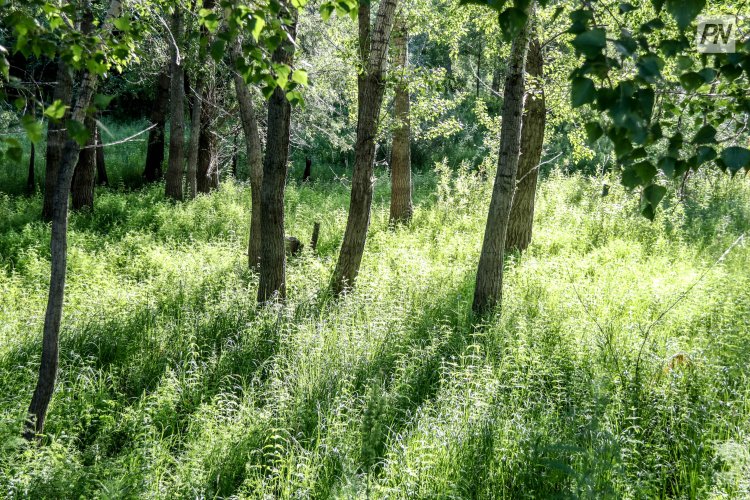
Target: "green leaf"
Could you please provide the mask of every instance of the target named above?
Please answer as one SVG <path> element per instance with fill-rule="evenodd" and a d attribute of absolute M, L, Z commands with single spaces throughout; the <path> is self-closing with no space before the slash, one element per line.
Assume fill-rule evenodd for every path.
<path fill-rule="evenodd" d="M 582 32 L 573 39 L 572 44 L 575 48 L 577 53 L 582 54 L 590 58 L 593 58 L 601 53 L 601 52 L 606 46 L 606 39 L 605 30 L 598 28 Z"/>
<path fill-rule="evenodd" d="M 666 0 L 666 10 L 670 13 L 677 23 L 681 31 L 684 31 L 701 12 L 705 6 L 705 0 Z"/>
<path fill-rule="evenodd" d="M 210 52 L 211 56 L 214 61 L 220 62 L 224 56 L 226 43 L 223 39 L 218 39 L 213 42 L 210 48 Z"/>
<path fill-rule="evenodd" d="M 510 41 L 520 33 L 528 19 L 528 14 L 522 9 L 514 7 L 509 7 L 502 12 L 499 16 L 499 23 L 503 37 L 506 41 Z"/>
<path fill-rule="evenodd" d="M 685 90 L 689 92 L 693 91 L 697 89 L 705 83 L 705 81 L 702 76 L 695 72 L 688 72 L 683 74 L 679 78 L 680 82 Z"/>
<path fill-rule="evenodd" d="M 655 216 L 656 208 L 666 194 L 666 188 L 662 186 L 652 184 L 648 186 L 643 190 L 641 200 L 641 213 L 650 220 L 653 220 Z"/>
<path fill-rule="evenodd" d="M 646 185 L 650 183 L 657 173 L 657 169 L 651 162 L 647 161 L 643 161 L 636 164 L 632 167 L 634 171 L 638 177 L 640 185 Z"/>
<path fill-rule="evenodd" d="M 291 70 L 288 66 L 281 64 L 274 64 L 273 67 L 275 74 L 275 81 L 278 86 L 282 88 L 286 88 Z"/>
<path fill-rule="evenodd" d="M 131 28 L 131 23 L 129 17 L 121 17 L 113 20 L 113 25 L 119 30 L 126 33 L 130 32 Z"/>
<path fill-rule="evenodd" d="M 664 66 L 664 62 L 657 54 L 649 53 L 639 58 L 637 66 L 639 70 L 639 76 L 648 82 L 653 83 L 661 76 L 661 70 Z"/>
<path fill-rule="evenodd" d="M 718 71 L 712 68 L 706 67 L 702 69 L 697 73 L 704 79 L 705 83 L 710 83 L 715 80 L 716 76 L 718 75 Z"/>
<path fill-rule="evenodd" d="M 598 122 L 589 122 L 585 124 L 585 128 L 588 140 L 589 143 L 593 143 L 597 140 L 602 136 L 604 132 L 601 126 Z"/>
<path fill-rule="evenodd" d="M 71 138 L 73 138 L 81 147 L 85 146 L 90 136 L 89 130 L 82 123 L 75 120 L 68 120 L 66 124 L 68 132 Z"/>
<path fill-rule="evenodd" d="M 716 143 L 716 135 L 717 131 L 713 126 L 709 125 L 703 125 L 696 134 L 693 140 L 693 144 L 705 144 Z"/>
<path fill-rule="evenodd" d="M 250 22 L 251 33 L 253 37 L 256 42 L 259 40 L 261 33 L 266 23 L 264 19 L 260 16 L 256 14 L 252 18 Z"/>
<path fill-rule="evenodd" d="M 708 161 L 714 160 L 718 156 L 714 148 L 709 146 L 701 146 L 697 148 L 696 160 L 698 165 L 702 164 Z"/>
<path fill-rule="evenodd" d="M 308 75 L 306 70 L 302 69 L 297 69 L 292 73 L 291 80 L 300 85 L 308 85 Z"/>
<path fill-rule="evenodd" d="M 97 109 L 102 110 L 107 108 L 112 100 L 116 96 L 112 95 L 112 96 L 101 94 L 96 94 L 93 100 L 94 105 Z"/>
<path fill-rule="evenodd" d="M 40 141 L 42 137 L 42 123 L 36 120 L 30 115 L 26 115 L 22 117 L 21 122 L 23 127 L 26 132 L 28 137 L 31 142 L 36 143 Z"/>
<path fill-rule="evenodd" d="M 750 166 L 750 150 L 743 147 L 733 146 L 723 150 L 721 154 L 721 159 L 729 171 L 733 174 L 742 169 L 748 169 Z"/>
<path fill-rule="evenodd" d="M 596 91 L 594 83 L 591 79 L 583 77 L 575 77 L 571 83 L 571 101 L 572 107 L 576 108 L 588 103 L 593 102 L 596 98 Z"/>
<path fill-rule="evenodd" d="M 666 156 L 659 159 L 658 163 L 659 169 L 669 178 L 674 177 L 677 160 L 676 158 L 670 156 Z"/>
<path fill-rule="evenodd" d="M 62 119 L 65 113 L 69 106 L 64 105 L 60 99 L 57 99 L 45 109 L 44 114 L 46 116 L 50 119 L 54 121 L 58 121 Z"/>

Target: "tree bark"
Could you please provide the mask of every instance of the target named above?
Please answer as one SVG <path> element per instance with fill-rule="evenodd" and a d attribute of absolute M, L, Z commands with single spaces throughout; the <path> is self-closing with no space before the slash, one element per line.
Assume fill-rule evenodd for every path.
<path fill-rule="evenodd" d="M 310 180 L 311 176 L 311 172 L 312 160 L 310 157 L 306 157 L 305 160 L 305 169 L 304 169 L 302 178 L 302 182 L 306 182 Z"/>
<path fill-rule="evenodd" d="M 530 33 L 530 21 L 528 21 L 512 44 L 508 76 L 505 82 L 499 157 L 497 170 L 477 273 L 473 305 L 473 310 L 480 314 L 490 312 L 501 305 L 505 239 L 517 174 L 519 160 L 525 76 L 525 65 Z"/>
<path fill-rule="evenodd" d="M 262 146 L 258 126 L 257 116 L 253 106 L 251 94 L 243 78 L 239 73 L 234 72 L 234 81 L 245 140 L 251 191 L 251 210 L 250 233 L 248 248 L 248 258 L 249 268 L 256 269 L 260 263 L 261 225 L 261 188 L 263 173 L 263 167 Z M 232 58 L 236 67 L 240 52 L 239 44 L 233 48 Z"/>
<path fill-rule="evenodd" d="M 258 295 L 258 302 L 263 303 L 274 300 L 285 301 L 286 295 L 285 268 L 286 263 L 285 252 L 284 217 L 284 187 L 286 182 L 290 135 L 291 106 L 283 89 L 277 87 L 270 98 L 268 106 L 267 135 L 261 190 L 261 259 Z M 288 36 L 273 53 L 272 62 L 291 65 L 293 61 L 297 13 L 295 8 L 291 7 L 287 0 L 283 0 L 281 17 L 292 17 L 292 24 L 287 27 Z"/>
<path fill-rule="evenodd" d="M 54 390 L 58 368 L 59 334 L 63 307 L 67 260 L 67 242 L 68 200 L 73 173 L 81 148 L 73 139 L 67 139 L 64 144 L 61 160 L 55 181 L 52 212 L 53 216 L 51 234 L 51 270 L 49 294 L 45 315 L 41 358 L 38 381 L 29 408 L 23 434 L 25 438 L 30 440 L 42 432 L 48 407 Z M 79 88 L 77 99 L 71 113 L 72 119 L 83 123 L 99 80 L 96 75 L 84 72 Z M 103 29 L 106 33 L 111 29 L 111 19 L 119 15 L 120 0 L 112 0 Z"/>
<path fill-rule="evenodd" d="M 209 193 L 219 186 L 215 176 L 218 171 L 216 155 L 216 139 L 211 130 L 216 115 L 214 106 L 215 88 L 204 85 L 201 94 L 202 106 L 201 119 L 198 142 L 199 144 L 197 163 L 197 192 L 202 193 Z"/>
<path fill-rule="evenodd" d="M 533 77 L 534 83 L 527 93 L 525 102 L 521 133 L 521 154 L 518 167 L 518 178 L 509 219 L 505 248 L 509 250 L 525 250 L 531 242 L 536 189 L 539 173 L 538 167 L 541 157 L 544 138 L 546 116 L 543 83 L 543 61 L 541 49 L 538 39 L 534 38 L 530 43 L 527 58 L 526 70 L 529 76 Z"/>
<path fill-rule="evenodd" d="M 94 190 L 95 176 L 97 167 L 96 162 L 96 139 L 95 135 L 96 125 L 92 117 L 87 117 L 85 121 L 86 126 L 90 133 L 90 136 L 85 148 L 81 149 L 74 171 L 71 188 L 72 207 L 75 211 L 86 209 L 93 210 L 94 206 Z"/>
<path fill-rule="evenodd" d="M 71 116 L 68 109 L 63 118 L 58 122 L 48 121 L 46 153 L 45 178 L 45 187 L 42 212 L 42 219 L 48 222 L 52 220 L 53 214 L 53 200 L 58 177 L 59 168 L 62 157 L 64 145 L 67 138 L 65 121 Z M 73 84 L 70 70 L 61 59 L 57 65 L 56 78 L 57 82 L 53 95 L 53 101 L 60 100 L 64 105 L 69 106 L 72 98 Z"/>
<path fill-rule="evenodd" d="M 30 154 L 28 167 L 27 182 L 27 194 L 32 195 L 36 190 L 35 165 L 35 144 L 32 142 L 30 146 Z"/>
<path fill-rule="evenodd" d="M 150 118 L 151 122 L 156 125 L 149 133 L 144 177 L 147 182 L 153 182 L 162 178 L 162 167 L 164 159 L 165 135 L 166 120 L 168 109 L 170 94 L 170 74 L 166 71 L 159 74 L 155 99 Z"/>
<path fill-rule="evenodd" d="M 358 77 L 358 116 L 355 151 L 355 161 L 348 219 L 343 241 L 336 267 L 332 278 L 331 291 L 336 297 L 353 284 L 358 274 L 364 250 L 370 219 L 370 214 L 373 192 L 373 166 L 375 151 L 375 140 L 384 90 L 384 68 L 388 44 L 394 20 L 397 0 L 382 0 L 379 6 L 374 26 L 371 35 L 370 28 L 370 3 L 361 3 L 358 14 L 360 55 L 365 67 Z"/>
<path fill-rule="evenodd" d="M 410 115 L 409 93 L 406 72 L 408 64 L 408 33 L 404 17 L 400 15 L 396 18 L 393 35 L 394 59 L 396 70 L 400 73 L 395 87 L 394 110 L 397 125 L 393 134 L 391 168 L 391 192 L 390 219 L 391 223 L 408 222 L 411 218 L 413 210 L 412 203 L 411 163 L 410 140 Z"/>
<path fill-rule="evenodd" d="M 177 44 L 181 44 L 183 28 L 183 16 L 180 9 L 176 9 L 173 16 L 171 29 L 174 40 L 171 49 L 171 80 L 170 103 L 171 110 L 170 125 L 170 137 L 168 167 L 166 177 L 165 196 L 175 200 L 183 200 L 184 142 L 184 102 L 185 98 L 184 81 L 184 69 Z"/>
<path fill-rule="evenodd" d="M 193 101 L 191 119 L 191 125 L 190 138 L 188 150 L 187 173 L 188 197 L 195 198 L 197 191 L 197 168 L 199 148 L 199 140 L 201 132 L 202 103 L 200 97 L 200 78 L 197 79 L 198 88 L 193 89 L 194 95 L 192 101 Z"/>
<path fill-rule="evenodd" d="M 101 137 L 99 127 L 95 125 L 94 128 L 96 151 L 95 155 L 96 167 L 96 184 L 102 186 L 108 186 L 109 182 L 108 175 L 106 170 L 104 150 L 102 146 Z"/>

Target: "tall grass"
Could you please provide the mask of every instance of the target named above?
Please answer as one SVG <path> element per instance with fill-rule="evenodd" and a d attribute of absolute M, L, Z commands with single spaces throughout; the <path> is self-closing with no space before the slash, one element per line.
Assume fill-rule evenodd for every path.
<path fill-rule="evenodd" d="M 318 256 L 308 251 L 288 262 L 289 306 L 258 309 L 254 301 L 257 278 L 246 269 L 249 191 L 242 183 L 226 182 L 217 193 L 177 205 L 164 200 L 158 185 L 135 192 L 98 190 L 95 213 L 71 216 L 70 270 L 62 337 L 60 378 L 50 410 L 43 447 L 30 446 L 19 438 L 22 420 L 35 381 L 49 268 L 49 227 L 36 221 L 40 197 L 0 196 L 0 490 L 7 497 L 248 497 L 545 498 L 746 497 L 750 495 L 750 369 L 746 361 L 750 348 L 750 250 L 741 242 L 719 263 L 718 258 L 750 225 L 750 190 L 745 181 L 710 176 L 692 180 L 685 201 L 672 196 L 653 224 L 637 215 L 637 200 L 616 186 L 602 199 L 600 180 L 554 173 L 540 184 L 533 246 L 525 254 L 508 256 L 503 315 L 479 324 L 470 314 L 471 293 L 491 184 L 484 176 L 439 165 L 436 172 L 416 176 L 417 206 L 411 225 L 388 228 L 388 180 L 382 171 L 377 182 L 371 230 L 357 289 L 334 303 L 323 292 L 330 276 L 345 223 L 349 192 L 345 180 L 287 186 L 287 232 L 309 242 L 314 220 L 323 222 Z"/>

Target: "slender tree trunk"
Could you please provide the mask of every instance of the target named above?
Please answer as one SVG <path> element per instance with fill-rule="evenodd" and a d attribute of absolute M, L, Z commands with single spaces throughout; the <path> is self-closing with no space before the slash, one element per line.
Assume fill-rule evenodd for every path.
<path fill-rule="evenodd" d="M 30 146 L 30 154 L 28 167 L 27 184 L 27 194 L 32 195 L 36 190 L 35 167 L 35 144 L 32 142 Z"/>
<path fill-rule="evenodd" d="M 391 192 L 390 219 L 392 223 L 410 221 L 413 212 L 412 201 L 411 164 L 410 139 L 410 111 L 408 83 L 405 75 L 408 65 L 408 32 L 403 16 L 399 15 L 396 19 L 392 41 L 394 49 L 394 60 L 399 79 L 395 87 L 394 110 L 397 125 L 393 135 L 391 169 Z"/>
<path fill-rule="evenodd" d="M 165 71 L 160 74 L 157 81 L 156 95 L 152 111 L 150 117 L 151 122 L 156 125 L 149 133 L 144 177 L 147 182 L 153 182 L 162 178 L 162 167 L 164 159 L 165 137 L 165 130 L 170 94 L 170 78 L 169 73 Z"/>
<path fill-rule="evenodd" d="M 171 29 L 174 39 L 171 49 L 171 81 L 170 104 L 171 109 L 169 154 L 165 193 L 166 197 L 176 200 L 183 200 L 183 195 L 184 145 L 184 103 L 185 99 L 184 80 L 184 69 L 178 47 L 174 43 L 179 45 L 182 39 L 183 25 L 183 16 L 180 9 L 176 9 L 173 16 Z"/>
<path fill-rule="evenodd" d="M 51 269 L 50 284 L 47 307 L 45 315 L 41 358 L 38 381 L 30 404 L 23 434 L 25 438 L 30 440 L 43 431 L 47 411 L 55 386 L 58 366 L 59 336 L 63 307 L 67 260 L 67 240 L 68 200 L 72 178 L 81 147 L 73 139 L 66 139 L 54 187 L 51 238 Z M 76 101 L 71 113 L 72 119 L 83 123 L 99 80 L 96 75 L 85 72 L 82 78 Z M 112 0 L 103 29 L 107 33 L 111 28 L 111 19 L 119 15 L 120 0 Z"/>
<path fill-rule="evenodd" d="M 190 138 L 188 151 L 187 172 L 188 196 L 195 199 L 197 192 L 197 168 L 199 148 L 199 141 L 201 130 L 201 124 L 202 106 L 200 97 L 200 86 L 194 90 L 194 95 L 192 109 Z M 200 78 L 198 78 L 196 83 L 200 84 Z"/>
<path fill-rule="evenodd" d="M 291 106 L 283 89 L 277 87 L 270 98 L 268 106 L 267 135 L 261 190 L 261 260 L 258 299 L 259 304 L 275 299 L 283 302 L 286 297 L 285 266 L 284 203 L 284 190 L 287 173 L 290 133 Z M 287 1 L 282 0 L 282 14 L 290 16 L 293 20 L 292 25 L 287 27 L 289 37 L 273 52 L 272 62 L 289 65 L 293 62 L 297 12 Z"/>
<path fill-rule="evenodd" d="M 534 78 L 534 82 L 526 96 L 521 133 L 521 153 L 518 169 L 518 180 L 509 219 L 505 249 L 510 250 L 515 249 L 521 251 L 525 250 L 531 242 L 536 189 L 539 173 L 538 167 L 541 157 L 543 145 L 546 116 L 543 83 L 543 58 L 539 41 L 535 38 L 530 42 L 526 66 L 527 74 Z"/>
<path fill-rule="evenodd" d="M 51 221 L 53 214 L 53 200 L 58 177 L 59 166 L 62 159 L 63 148 L 67 137 L 65 122 L 70 116 L 69 109 L 61 121 L 56 123 L 52 121 L 48 121 L 45 174 L 45 189 L 43 201 L 42 216 L 43 221 Z M 53 94 L 53 101 L 60 100 L 64 105 L 69 106 L 72 98 L 72 78 L 69 68 L 61 59 L 57 65 L 56 79 L 57 83 Z"/>
<path fill-rule="evenodd" d="M 492 311 L 501 304 L 502 294 L 503 264 L 506 233 L 515 185 L 519 161 L 525 75 L 525 64 L 530 32 L 530 21 L 528 21 L 512 44 L 509 69 L 505 83 L 498 167 L 491 200 L 477 274 L 473 305 L 473 310 L 480 314 Z"/>
<path fill-rule="evenodd" d="M 480 94 L 481 74 L 481 68 L 482 44 L 480 43 L 477 53 L 477 63 L 476 86 L 476 98 L 479 98 Z"/>
<path fill-rule="evenodd" d="M 303 172 L 302 182 L 306 182 L 310 180 L 311 176 L 311 172 L 312 160 L 310 157 L 306 157 L 305 162 L 305 168 Z"/>
<path fill-rule="evenodd" d="M 359 271 L 365 245 L 373 193 L 373 166 L 375 151 L 375 141 L 384 88 L 384 68 L 388 44 L 394 21 L 397 0 L 382 0 L 379 6 L 374 26 L 370 34 L 370 5 L 365 3 L 360 4 L 358 16 L 360 53 L 365 67 L 358 77 L 358 116 L 355 151 L 355 162 L 348 220 L 337 264 L 332 278 L 331 289 L 336 296 L 353 285 Z"/>
<path fill-rule="evenodd" d="M 72 208 L 75 210 L 81 210 L 86 209 L 93 210 L 94 206 L 94 188 L 96 169 L 96 150 L 94 147 L 96 143 L 95 133 L 96 127 L 95 121 L 91 117 L 87 117 L 85 123 L 90 133 L 90 136 L 85 148 L 81 150 L 79 156 L 74 172 L 71 188 Z"/>
<path fill-rule="evenodd" d="M 105 163 L 104 149 L 102 146 L 101 137 L 99 127 L 95 125 L 94 129 L 96 149 L 96 178 L 97 185 L 104 186 L 109 186 L 109 181 Z"/>
<path fill-rule="evenodd" d="M 248 249 L 248 256 L 249 268 L 256 269 L 260 263 L 261 228 L 261 188 L 263 173 L 262 145 L 258 128 L 258 123 L 250 92 L 240 73 L 235 72 L 234 81 L 245 140 L 251 190 L 251 211 L 250 234 Z M 240 52 L 238 44 L 233 50 L 232 56 L 236 67 Z"/>
<path fill-rule="evenodd" d="M 197 191 L 201 193 L 210 193 L 218 184 L 214 178 L 215 171 L 217 170 L 216 149 L 216 139 L 211 130 L 215 117 L 216 119 L 215 109 L 213 105 L 215 96 L 215 89 L 206 85 L 201 95 L 201 99 L 203 102 L 198 142 L 199 142 L 197 169 Z"/>

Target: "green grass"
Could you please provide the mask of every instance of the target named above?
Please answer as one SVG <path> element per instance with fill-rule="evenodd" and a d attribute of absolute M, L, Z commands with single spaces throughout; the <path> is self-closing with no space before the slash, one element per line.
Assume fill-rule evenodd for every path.
<path fill-rule="evenodd" d="M 289 304 L 285 309 L 255 306 L 257 278 L 246 270 L 249 188 L 229 181 L 216 193 L 177 205 L 164 201 L 160 185 L 138 191 L 98 190 L 95 213 L 71 216 L 69 277 L 62 335 L 60 378 L 48 417 L 43 447 L 29 446 L 18 436 L 35 381 L 49 269 L 49 227 L 37 221 L 41 198 L 0 195 L 0 489 L 9 498 L 147 497 L 166 498 L 224 497 L 567 498 L 745 498 L 750 495 L 750 335 L 750 248 L 741 242 L 717 266 L 712 264 L 750 225 L 750 189 L 745 179 L 693 178 L 686 201 L 671 197 L 653 224 L 637 215 L 637 198 L 616 187 L 603 199 L 599 180 L 554 173 L 540 184 L 533 245 L 526 254 L 508 256 L 503 315 L 477 325 L 469 311 L 491 182 L 463 171 L 453 175 L 446 168 L 416 176 L 417 208 L 410 227 L 388 228 L 388 177 L 380 171 L 365 259 L 356 290 L 336 303 L 324 295 L 342 236 L 348 204 L 348 185 L 335 180 L 287 187 L 287 232 L 308 242 L 314 221 L 323 222 L 318 256 L 306 252 L 288 264 Z"/>

